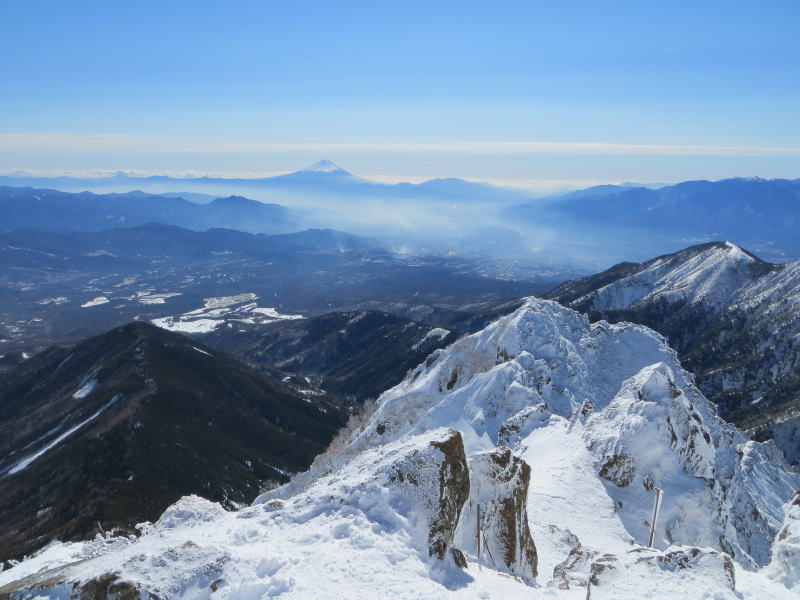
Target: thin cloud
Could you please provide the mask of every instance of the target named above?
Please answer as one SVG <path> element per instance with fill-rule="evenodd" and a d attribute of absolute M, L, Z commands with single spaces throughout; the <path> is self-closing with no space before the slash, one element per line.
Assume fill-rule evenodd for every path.
<path fill-rule="evenodd" d="M 736 156 L 765 155 L 800 156 L 800 147 L 712 145 L 633 144 L 606 142 L 497 141 L 431 142 L 302 142 L 280 141 L 226 141 L 192 140 L 111 134 L 25 133 L 0 133 L 0 152 L 34 151 L 38 152 L 89 151 L 124 154 L 280 154 L 287 153 L 350 154 L 369 153 L 406 154 L 493 155 L 718 155 Z"/>

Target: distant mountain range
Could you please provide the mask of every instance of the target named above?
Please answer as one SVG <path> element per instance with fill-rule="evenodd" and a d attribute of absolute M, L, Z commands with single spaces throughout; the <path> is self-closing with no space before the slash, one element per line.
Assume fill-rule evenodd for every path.
<path fill-rule="evenodd" d="M 690 181 L 654 189 L 644 187 L 600 186 L 546 200 L 523 204 L 505 210 L 506 217 L 518 223 L 549 227 L 580 243 L 613 245 L 626 255 L 672 251 L 691 243 L 723 239 L 733 240 L 772 260 L 782 261 L 800 258 L 800 180 L 744 178 L 716 181 Z"/>
<path fill-rule="evenodd" d="M 0 225 L 3 230 L 30 229 L 85 231 L 133 226 L 152 221 L 194 229 L 225 227 L 255 233 L 286 233 L 312 227 L 338 229 L 391 240 L 392 246 L 432 250 L 439 254 L 451 252 L 509 258 L 534 256 L 543 264 L 558 260 L 566 265 L 595 270 L 625 259 L 638 259 L 717 239 L 731 239 L 773 261 L 800 259 L 800 180 L 741 178 L 713 181 L 692 181 L 658 187 L 635 184 L 602 185 L 537 200 L 529 192 L 459 179 L 434 179 L 420 183 L 385 184 L 355 176 L 326 160 L 297 172 L 266 178 L 172 177 L 165 176 L 135 177 L 124 174 L 92 179 L 1 176 L 0 184 L 34 186 L 76 191 L 114 192 L 100 195 L 84 192 L 71 197 L 51 190 L 0 187 L 0 210 L 5 217 Z"/>
<path fill-rule="evenodd" d="M 0 556 L 6 559 L 29 553 L 56 537 L 65 540 L 87 537 L 116 527 L 131 533 L 136 523 L 155 519 L 171 503 L 186 494 L 201 494 L 231 508 L 252 501 L 265 484 L 286 482 L 290 474 L 306 469 L 347 417 L 325 394 L 315 393 L 313 403 L 299 390 L 205 346 L 148 324 L 134 322 L 71 347 L 52 347 L 0 377 Z"/>
<path fill-rule="evenodd" d="M 261 192 L 279 198 L 286 193 L 317 197 L 334 196 L 354 198 L 426 200 L 454 202 L 519 202 L 533 195 L 528 192 L 454 178 L 431 179 L 418 184 L 403 182 L 395 184 L 388 184 L 355 176 L 328 160 L 322 160 L 299 171 L 270 177 L 250 178 L 205 177 L 134 176 L 122 173 L 100 178 L 58 177 L 42 177 L 22 175 L 0 175 L 0 185 L 56 188 L 65 191 L 117 191 L 142 190 L 149 193 L 182 192 L 220 195 L 241 194 L 252 195 Z"/>
<path fill-rule="evenodd" d="M 137 192 L 98 195 L 88 192 L 75 194 L 49 189 L 22 188 L 5 186 L 0 188 L 0 231 L 30 230 L 87 232 L 107 230 L 119 227 L 133 227 L 154 222 L 197 230 L 216 228 L 228 228 L 254 233 L 278 233 L 298 230 L 297 218 L 287 207 L 259 202 L 236 196 L 216 199 L 205 204 L 198 204 L 173 195 L 155 195 Z"/>
<path fill-rule="evenodd" d="M 682 364 L 696 375 L 699 387 L 719 408 L 721 416 L 747 430 L 758 439 L 774 438 L 791 462 L 800 463 L 800 261 L 783 264 L 768 263 L 731 242 L 715 242 L 699 245 L 640 263 L 622 263 L 602 273 L 562 284 L 544 296 L 588 314 L 592 320 L 629 321 L 647 325 L 665 335 L 670 345 L 679 353 Z"/>

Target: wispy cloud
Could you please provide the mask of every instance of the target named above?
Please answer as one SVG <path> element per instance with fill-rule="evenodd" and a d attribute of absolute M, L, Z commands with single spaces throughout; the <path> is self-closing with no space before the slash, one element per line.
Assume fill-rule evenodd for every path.
<path fill-rule="evenodd" d="M 768 146 L 647 144 L 637 144 L 606 142 L 502 141 L 388 142 L 336 142 L 254 141 L 197 140 L 112 134 L 28 133 L 0 133 L 0 152 L 99 152 L 121 154 L 256 154 L 315 153 L 321 155 L 375 153 L 398 154 L 485 155 L 690 155 L 709 156 L 714 155 L 737 156 L 800 156 L 800 147 Z"/>

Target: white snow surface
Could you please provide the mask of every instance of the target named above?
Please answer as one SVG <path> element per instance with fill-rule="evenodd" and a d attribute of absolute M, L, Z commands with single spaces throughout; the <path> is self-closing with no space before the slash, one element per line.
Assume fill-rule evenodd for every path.
<path fill-rule="evenodd" d="M 66 564 L 64 581 L 85 581 L 111 571 L 162 598 L 246 598 L 586 598 L 589 581 L 591 598 L 637 599 L 642 598 L 774 599 L 798 597 L 797 581 L 785 575 L 786 567 L 770 563 L 780 548 L 772 543 L 785 523 L 784 506 L 800 483 L 773 445 L 748 441 L 738 429 L 720 420 L 659 335 L 640 325 L 595 323 L 553 302 L 531 299 L 515 312 L 433 354 L 404 381 L 381 396 L 378 410 L 342 453 L 261 497 L 252 506 L 232 513 L 196 496 L 184 497 L 136 540 L 58 544 L 0 574 L 0 587 L 36 572 Z M 427 555 L 425 493 L 438 480 L 427 466 L 436 455 L 430 444 L 446 437 L 452 429 L 460 433 L 468 461 L 477 453 L 505 446 L 531 466 L 526 508 L 529 525 L 539 554 L 538 577 L 530 582 L 491 566 L 465 548 L 467 570 Z M 644 548 L 653 499 L 652 484 L 665 490 L 655 549 Z M 420 487 L 392 483 L 393 464 L 418 465 Z M 62 598 L 67 587 L 55 587 L 39 597 Z M 459 521 L 460 539 L 476 525 Z"/>
<path fill-rule="evenodd" d="M 262 314 L 273 319 L 282 319 L 289 320 L 302 319 L 304 316 L 297 314 L 282 314 L 278 312 L 275 308 L 271 307 L 257 307 L 253 308 L 251 312 L 255 313 Z"/>
<path fill-rule="evenodd" d="M 156 294 L 148 293 L 137 293 L 137 299 L 140 304 L 152 305 L 159 304 L 165 304 L 168 298 L 182 295 L 178 292 L 168 292 L 166 293 L 160 293 Z"/>
<path fill-rule="evenodd" d="M 109 298 L 105 296 L 98 296 L 93 299 L 88 301 L 81 305 L 82 308 L 92 307 L 108 303 L 109 302 Z"/>
<path fill-rule="evenodd" d="M 16 463 L 8 470 L 4 476 L 12 475 L 23 470 L 36 460 L 55 447 L 68 437 L 96 418 L 103 412 L 118 401 L 120 397 L 118 395 L 113 397 L 106 403 L 88 417 L 65 431 L 50 442 L 34 453 L 22 459 Z"/>
<path fill-rule="evenodd" d="M 411 347 L 415 350 L 417 350 L 429 342 L 433 340 L 440 340 L 447 336 L 450 332 L 448 330 L 441 328 L 432 328 L 417 342 Z"/>
<path fill-rule="evenodd" d="M 202 319 L 184 320 L 179 317 L 170 317 L 155 318 L 151 321 L 154 325 L 170 331 L 185 333 L 207 333 L 213 331 L 225 322 L 221 320 L 211 319 Z"/>
<path fill-rule="evenodd" d="M 203 307 L 186 312 L 181 315 L 160 317 L 151 320 L 152 324 L 168 330 L 184 333 L 209 333 L 221 326 L 235 322 L 246 323 L 268 323 L 276 320 L 287 319 L 302 319 L 303 315 L 279 313 L 274 307 L 258 307 L 256 301 L 259 297 L 254 293 L 243 293 L 237 295 L 205 298 Z M 138 299 L 140 302 L 153 297 L 146 295 Z M 175 294 L 161 294 L 163 304 L 163 298 Z"/>
<path fill-rule="evenodd" d="M 73 394 L 73 398 L 78 399 L 82 399 L 89 395 L 97 386 L 99 382 L 96 378 L 90 377 L 82 382 L 78 390 Z"/>
<path fill-rule="evenodd" d="M 337 173 L 335 172 L 345 173 L 345 171 L 329 160 L 323 159 L 299 171 L 302 173 Z"/>
<path fill-rule="evenodd" d="M 788 587 L 795 586 L 800 586 L 800 489 L 785 507 L 785 520 L 773 548 L 771 564 L 766 570 L 769 577 L 782 583 Z"/>

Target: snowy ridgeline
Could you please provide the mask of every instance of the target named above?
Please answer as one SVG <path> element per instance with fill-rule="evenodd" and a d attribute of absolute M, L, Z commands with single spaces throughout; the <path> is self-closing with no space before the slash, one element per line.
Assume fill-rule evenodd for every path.
<path fill-rule="evenodd" d="M 339 455 L 317 465 L 285 486 L 262 495 L 251 507 L 233 513 L 197 497 L 186 497 L 168 509 L 155 525 L 144 524 L 139 538 L 99 538 L 87 543 L 55 544 L 0 575 L 0 593 L 59 598 L 84 595 L 156 598 L 482 598 L 795 598 L 800 590 L 800 499 L 791 500 L 800 480 L 772 445 L 750 442 L 739 430 L 720 420 L 659 335 L 638 325 L 589 324 L 582 315 L 551 302 L 532 300 L 514 313 L 432 355 L 403 382 L 382 395 L 377 412 Z M 646 547 L 655 487 L 665 491 L 653 549 Z"/>
<path fill-rule="evenodd" d="M 760 261 L 734 244 L 727 242 L 713 245 L 699 252 L 693 248 L 646 262 L 636 273 L 613 282 L 593 292 L 585 299 L 591 301 L 591 309 L 600 311 L 625 309 L 634 306 L 661 301 L 672 303 L 686 299 L 694 303 L 702 302 L 708 306 L 718 309 L 739 296 L 748 296 L 748 290 L 760 278 L 754 273 L 753 266 Z M 774 285 L 785 276 L 779 269 L 771 273 L 765 273 L 764 279 L 772 281 Z"/>

